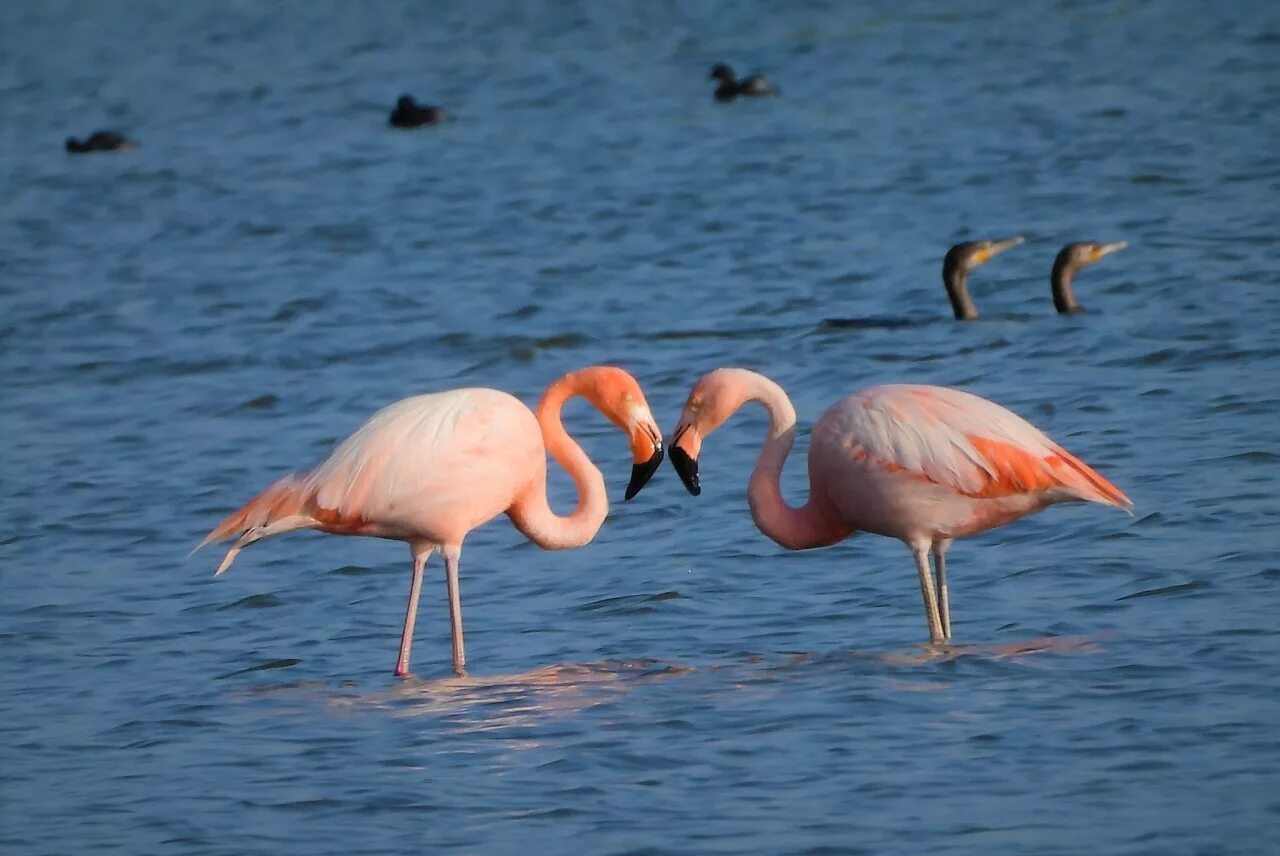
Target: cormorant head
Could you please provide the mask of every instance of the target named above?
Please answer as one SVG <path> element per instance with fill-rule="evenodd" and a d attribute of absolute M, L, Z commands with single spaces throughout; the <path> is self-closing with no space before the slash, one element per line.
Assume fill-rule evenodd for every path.
<path fill-rule="evenodd" d="M 724 63 L 716 63 L 712 68 L 709 75 L 709 79 L 716 79 L 726 83 L 731 83 L 735 81 L 735 76 L 731 67 Z"/>
<path fill-rule="evenodd" d="M 1094 264 L 1103 257 L 1127 247 L 1127 242 L 1122 241 L 1109 243 L 1105 243 L 1093 241 L 1084 241 L 1067 244 L 1059 253 L 1054 264 L 1055 270 L 1067 269 L 1076 270 Z"/>
<path fill-rule="evenodd" d="M 967 273 L 1008 249 L 1023 243 L 1025 239 L 1021 235 L 1001 240 L 984 240 L 963 242 L 950 247 L 944 259 L 944 279 L 950 272 L 957 271 Z"/>

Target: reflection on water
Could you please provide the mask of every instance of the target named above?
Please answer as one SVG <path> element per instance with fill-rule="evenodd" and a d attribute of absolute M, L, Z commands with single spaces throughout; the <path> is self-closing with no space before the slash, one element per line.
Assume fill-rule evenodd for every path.
<path fill-rule="evenodd" d="M 572 715 L 586 709 L 610 702 L 649 683 L 680 678 L 691 673 L 693 669 L 652 660 L 638 661 L 606 660 L 597 663 L 554 665 L 514 674 L 419 679 L 411 676 L 384 693 L 345 699 L 335 699 L 331 704 L 337 708 L 362 707 L 387 710 L 397 716 L 450 715 L 465 714 L 464 730 L 483 730 L 525 726 Z"/>
<path fill-rule="evenodd" d="M 776 658 L 746 653 L 734 661 L 693 666 L 650 659 L 629 661 L 615 660 L 546 666 L 518 673 L 420 678 L 410 675 L 386 689 L 350 695 L 349 687 L 322 682 L 299 682 L 263 687 L 241 693 L 246 698 L 268 696 L 278 700 L 319 704 L 340 715 L 362 715 L 382 711 L 397 717 L 431 716 L 449 720 L 452 731 L 471 732 L 529 727 L 573 716 L 592 708 L 617 702 L 627 695 L 658 683 L 714 676 L 716 685 L 749 692 L 760 674 L 776 678 L 809 667 L 855 662 L 887 667 L 891 688 L 910 691 L 951 686 L 944 684 L 905 683 L 894 678 L 899 668 L 932 666 L 967 658 L 1024 663 L 1038 654 L 1099 654 L 1103 650 L 1096 639 L 1081 637 L 1043 637 L 996 644 L 964 644 L 924 645 L 919 653 L 862 651 L 794 652 Z M 281 667 L 278 662 L 244 669 L 239 674 Z"/>
<path fill-rule="evenodd" d="M 995 644 L 964 644 L 946 643 L 925 646 L 925 650 L 918 654 L 893 654 L 885 656 L 884 662 L 894 665 L 919 665 L 954 661 L 966 657 L 984 657 L 996 660 L 1012 659 L 1021 662 L 1034 655 L 1045 653 L 1099 654 L 1103 650 L 1097 638 L 1077 637 L 1040 637 L 1022 642 L 1014 642 Z"/>

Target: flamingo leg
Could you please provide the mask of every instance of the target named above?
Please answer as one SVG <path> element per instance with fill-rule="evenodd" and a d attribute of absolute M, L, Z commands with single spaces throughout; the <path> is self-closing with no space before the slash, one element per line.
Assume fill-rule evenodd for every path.
<path fill-rule="evenodd" d="M 930 636 L 931 643 L 936 644 L 945 640 L 939 613 L 939 608 L 935 593 L 933 578 L 929 565 L 929 550 L 927 544 L 919 547 L 912 546 L 912 549 L 917 568 Z"/>
<path fill-rule="evenodd" d="M 459 571 L 460 549 L 445 547 L 444 556 L 449 602 L 453 656 L 453 668 L 456 675 L 465 677 L 465 648 L 462 623 L 462 615 L 460 598 Z"/>
<path fill-rule="evenodd" d="M 934 543 L 933 553 L 936 569 L 936 581 L 938 604 L 943 635 L 946 640 L 951 639 L 952 634 L 949 603 L 949 594 L 946 576 L 945 553 L 951 542 L 950 538 Z"/>
<path fill-rule="evenodd" d="M 406 611 L 396 668 L 394 674 L 398 677 L 403 677 L 409 674 L 409 661 L 425 563 L 433 551 L 433 546 L 411 545 L 413 563 L 409 597 Z"/>

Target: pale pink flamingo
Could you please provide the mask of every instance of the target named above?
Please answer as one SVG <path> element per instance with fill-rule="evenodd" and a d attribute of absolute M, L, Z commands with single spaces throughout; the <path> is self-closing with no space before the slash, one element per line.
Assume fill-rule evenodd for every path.
<path fill-rule="evenodd" d="M 408 542 L 412 557 L 411 583 L 395 674 L 407 675 L 424 565 L 434 549 L 443 553 L 450 610 L 454 672 L 465 675 L 465 656 L 458 576 L 462 543 L 469 531 L 505 512 L 520 532 L 546 550 L 579 547 L 591 541 L 605 520 L 608 503 L 603 475 L 563 427 L 560 413 L 567 399 L 581 394 L 629 437 L 635 466 L 624 498 L 631 499 L 647 482 L 663 458 L 662 438 L 638 382 L 622 369 L 599 365 L 566 374 L 548 387 L 534 412 L 508 393 L 479 387 L 409 397 L 382 409 L 340 445 L 313 472 L 283 477 L 217 526 L 196 549 L 208 543 L 238 537 L 215 573 L 224 573 L 242 548 L 260 539 L 300 529 L 314 529 L 331 534 L 372 536 Z M 546 494 L 547 452 L 573 477 L 578 493 L 577 508 L 565 518 L 551 510 Z"/>
<path fill-rule="evenodd" d="M 796 435 L 796 412 L 782 387 L 749 369 L 723 368 L 708 373 L 693 387 L 671 440 L 671 461 L 691 494 L 700 494 L 697 459 L 704 439 L 748 401 L 760 402 L 768 412 L 770 428 L 747 488 L 750 513 L 759 530 L 783 547 L 798 550 L 832 545 L 861 531 L 897 538 L 907 544 L 915 559 L 932 643 L 951 638 L 951 626 L 944 554 L 953 540 L 1000 526 L 1059 502 L 1090 501 L 1131 511 L 1132 502 L 1116 487 L 1020 417 L 994 403 L 957 389 L 916 385 L 888 385 L 869 388 L 838 401 L 827 410 L 813 427 L 808 461 L 810 488 L 808 502 L 795 509 L 781 497 L 780 474 Z M 930 550 L 936 560 L 936 589 L 929 562 Z"/>

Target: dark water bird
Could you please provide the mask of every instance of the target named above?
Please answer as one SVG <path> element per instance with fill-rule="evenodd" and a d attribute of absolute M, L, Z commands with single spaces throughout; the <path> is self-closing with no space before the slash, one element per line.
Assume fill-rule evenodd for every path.
<path fill-rule="evenodd" d="M 66 152 L 75 154 L 96 152 L 119 151 L 137 148 L 139 144 L 114 131 L 96 131 L 83 140 L 73 137 L 68 137 L 65 142 Z"/>
<path fill-rule="evenodd" d="M 780 91 L 766 80 L 762 75 L 754 74 L 740 80 L 736 79 L 733 69 L 725 63 L 718 63 L 713 66 L 709 75 L 709 79 L 719 80 L 720 84 L 714 92 L 715 99 L 726 103 L 739 96 L 748 97 L 757 97 L 779 95 Z"/>
<path fill-rule="evenodd" d="M 1061 314 L 1071 314 L 1082 310 L 1082 306 L 1076 301 L 1072 287 L 1073 276 L 1079 269 L 1092 265 L 1105 256 L 1128 247 L 1126 241 L 1103 243 L 1092 241 L 1068 243 L 1058 254 L 1054 262 L 1051 275 L 1052 297 L 1057 312 Z"/>
<path fill-rule="evenodd" d="M 969 272 L 1005 250 L 1023 243 L 1023 236 L 1015 236 L 1007 239 L 993 241 L 987 240 L 963 242 L 951 247 L 944 258 L 942 276 L 956 320 L 974 320 L 980 316 L 967 288 L 967 277 Z"/>
<path fill-rule="evenodd" d="M 405 94 L 399 97 L 395 107 L 389 117 L 389 125 L 400 128 L 414 128 L 424 125 L 441 123 L 445 118 L 445 113 L 443 109 L 437 106 L 419 104 L 412 96 Z"/>
<path fill-rule="evenodd" d="M 971 320 L 978 318 L 978 311 L 967 291 L 967 276 L 969 272 L 1005 250 L 1025 242 L 1021 235 L 1002 240 L 985 240 L 964 242 L 952 246 L 944 257 L 942 275 L 957 320 Z M 897 329 L 910 327 L 929 322 L 923 319 L 902 317 L 869 317 L 849 319 L 825 319 L 821 326 L 825 328 Z"/>

